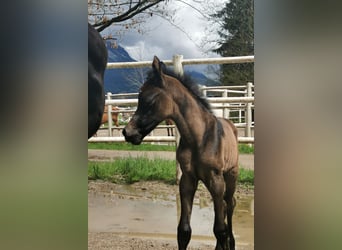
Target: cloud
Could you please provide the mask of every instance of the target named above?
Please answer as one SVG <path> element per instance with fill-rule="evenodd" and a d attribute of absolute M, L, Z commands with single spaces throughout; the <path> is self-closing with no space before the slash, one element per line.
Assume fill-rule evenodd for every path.
<path fill-rule="evenodd" d="M 186 5 L 180 5 L 176 13 L 175 19 L 178 25 L 183 31 L 179 29 L 160 17 L 154 16 L 147 21 L 144 27 L 148 32 L 140 35 L 136 30 L 126 31 L 122 37 L 118 38 L 118 42 L 122 46 L 137 60 L 152 60 L 153 56 L 156 55 L 162 60 L 167 60 L 172 59 L 173 55 L 180 54 L 185 58 L 219 57 L 215 53 L 205 54 L 204 48 L 200 46 L 202 40 L 206 34 L 205 31 L 207 24 L 202 16 L 195 10 Z"/>

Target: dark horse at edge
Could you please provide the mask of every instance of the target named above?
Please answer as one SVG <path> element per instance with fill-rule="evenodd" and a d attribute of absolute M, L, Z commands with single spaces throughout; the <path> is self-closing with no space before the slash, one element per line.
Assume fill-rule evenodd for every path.
<path fill-rule="evenodd" d="M 102 38 L 98 32 L 88 22 L 88 139 L 95 134 L 101 124 L 101 120 L 103 115 L 104 109 L 105 100 L 104 89 L 104 72 L 106 67 L 108 55 L 107 54 L 107 50 Z"/>
<path fill-rule="evenodd" d="M 180 250 L 186 249 L 190 240 L 192 230 L 190 226 L 190 220 L 195 192 L 196 192 L 199 180 L 203 182 L 209 191 L 213 199 L 215 215 L 213 231 L 217 240 L 216 250 L 235 250 L 235 242 L 232 227 L 232 218 L 235 202 L 234 195 L 238 173 L 238 152 L 237 131 L 233 123 L 228 120 L 214 116 L 207 101 L 201 97 L 198 87 L 185 77 L 180 77 L 169 71 L 164 64 L 154 57 L 152 69 L 139 93 L 137 110 L 128 124 L 123 131 L 126 141 L 136 144 L 140 144 L 145 136 L 151 132 L 160 122 L 166 119 L 172 119 L 176 124 L 181 136 L 176 155 L 182 171 L 182 175 L 179 186 L 181 205 L 181 214 L 177 232 L 178 246 Z"/>

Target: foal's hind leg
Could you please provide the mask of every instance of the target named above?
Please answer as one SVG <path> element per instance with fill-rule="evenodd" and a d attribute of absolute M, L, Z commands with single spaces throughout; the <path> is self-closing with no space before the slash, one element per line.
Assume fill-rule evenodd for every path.
<path fill-rule="evenodd" d="M 189 243 L 191 236 L 191 232 L 190 221 L 191 215 L 194 196 L 197 188 L 198 183 L 198 179 L 192 174 L 184 171 L 180 181 L 179 187 L 181 203 L 181 215 L 178 227 L 177 237 L 178 241 L 178 246 L 179 250 L 185 250 Z"/>
<path fill-rule="evenodd" d="M 225 200 L 227 204 L 227 220 L 228 224 L 229 242 L 230 250 L 235 250 L 235 241 L 232 228 L 232 218 L 234 209 L 236 204 L 236 200 L 233 196 L 236 188 L 237 174 L 237 168 L 233 168 L 231 171 L 225 174 L 226 189 Z"/>
<path fill-rule="evenodd" d="M 226 185 L 224 179 L 222 172 L 214 170 L 212 170 L 209 179 L 205 180 L 205 184 L 212 196 L 214 204 L 215 217 L 214 226 L 214 233 L 217 240 L 216 250 L 229 250 L 228 243 L 228 228 L 226 222 L 227 211 L 227 207 L 226 202 L 224 198 Z"/>

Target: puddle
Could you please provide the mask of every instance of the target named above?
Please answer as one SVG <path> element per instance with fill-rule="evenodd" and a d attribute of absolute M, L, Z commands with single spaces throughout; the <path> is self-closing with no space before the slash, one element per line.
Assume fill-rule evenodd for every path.
<path fill-rule="evenodd" d="M 116 185 L 107 192 L 88 192 L 88 232 L 110 232 L 122 235 L 127 235 L 141 237 L 166 238 L 176 239 L 176 234 L 180 209 L 178 190 L 173 194 L 159 190 L 142 188 L 138 189 L 134 188 L 130 185 Z M 237 247 L 245 249 L 254 249 L 254 196 L 251 195 L 237 194 L 237 205 L 234 212 L 233 219 L 233 226 Z M 191 220 L 192 232 L 192 241 L 203 241 L 214 246 L 216 242 L 213 232 L 214 212 L 212 203 L 208 195 L 203 195 L 195 197 Z"/>

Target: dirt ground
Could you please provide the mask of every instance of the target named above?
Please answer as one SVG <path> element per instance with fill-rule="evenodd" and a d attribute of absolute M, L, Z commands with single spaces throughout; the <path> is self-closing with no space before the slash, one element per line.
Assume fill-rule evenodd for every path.
<path fill-rule="evenodd" d="M 90 149 L 88 149 L 88 160 L 95 161 L 110 161 L 119 158 L 124 157 L 146 157 L 151 159 L 158 158 L 163 159 L 172 160 L 176 159 L 176 152 L 164 151 L 136 151 L 114 150 L 91 149 Z M 239 164 L 241 168 L 254 170 L 254 154 L 239 154 Z"/>
<path fill-rule="evenodd" d="M 127 235 L 123 236 L 112 233 L 105 233 L 88 233 L 88 249 L 91 250 L 109 249 L 126 250 L 147 250 L 151 249 L 166 250 L 178 250 L 175 239 L 169 240 L 164 238 L 162 239 L 151 238 L 145 237 L 140 238 L 132 236 Z M 205 250 L 210 250 L 214 249 L 214 246 L 205 244 L 196 244 L 196 246 L 191 246 L 187 249 L 192 250 L 198 249 Z"/>
<path fill-rule="evenodd" d="M 176 202 L 178 191 L 178 185 L 171 185 L 160 182 L 140 182 L 127 186 L 101 181 L 88 181 L 88 250 L 141 250 L 149 249 L 164 250 L 177 250 L 176 221 Z M 215 239 L 212 233 L 213 213 L 210 195 L 201 182 L 195 195 L 194 206 L 204 207 L 200 215 L 193 214 L 192 219 L 193 234 L 188 249 L 193 250 L 211 250 L 215 248 Z M 254 250 L 254 208 L 253 204 L 254 198 L 254 190 L 242 186 L 238 186 L 235 196 L 240 207 L 235 215 L 240 225 L 232 225 L 240 235 L 236 236 L 237 250 Z M 106 161 L 121 157 L 132 157 L 145 156 L 149 158 L 156 158 L 175 159 L 175 152 L 144 152 L 101 150 L 88 150 L 88 160 Z M 240 166 L 249 169 L 254 169 L 254 155 L 240 155 Z M 169 224 L 159 219 L 153 220 L 153 211 L 157 210 L 161 217 L 169 220 Z M 201 234 L 194 232 L 202 226 L 210 233 Z M 249 207 L 241 207 L 242 202 Z M 140 210 L 146 211 L 144 215 Z"/>
<path fill-rule="evenodd" d="M 139 232 L 135 232 L 123 230 L 108 230 L 94 229 L 93 224 L 102 223 L 100 218 L 96 223 L 90 218 L 88 229 L 88 250 L 115 249 L 121 250 L 144 249 L 158 249 L 162 250 L 171 249 L 177 249 L 176 229 L 172 229 L 173 233 L 150 233 L 151 227 L 155 227 L 156 225 L 147 226 L 146 230 L 143 229 Z M 159 182 L 141 182 L 133 184 L 128 187 L 123 188 L 122 185 L 101 181 L 89 181 L 88 186 L 88 195 L 89 199 L 88 204 L 90 211 L 93 206 L 107 206 L 108 204 L 127 201 L 129 202 L 136 201 L 147 201 L 154 204 L 157 201 L 173 199 L 178 192 L 178 186 L 166 184 Z M 215 248 L 215 238 L 212 236 L 199 236 L 193 235 L 188 249 L 192 250 L 197 249 L 206 250 Z M 210 195 L 202 183 L 196 192 L 194 204 L 198 203 L 211 201 Z M 253 189 L 249 189 L 245 187 L 239 186 L 235 196 L 238 200 L 240 197 L 253 196 Z M 237 249 L 242 250 L 249 250 L 253 249 L 253 245 L 249 244 L 243 245 L 237 243 Z M 144 222 L 142 221 L 147 218 L 141 218 L 137 215 L 133 218 L 137 223 L 142 222 L 148 225 L 148 221 Z M 98 210 L 97 213 L 107 213 L 106 210 Z M 99 200 L 95 197 L 102 199 L 103 204 L 99 205 Z M 119 218 L 126 215 L 122 214 L 117 217 Z M 120 221 L 115 221 L 115 224 L 120 224 Z M 108 214 L 105 220 L 110 219 Z M 129 207 L 126 208 L 128 213 Z M 161 222 L 160 227 L 163 227 Z M 136 205 L 130 205 L 131 207 Z"/>

